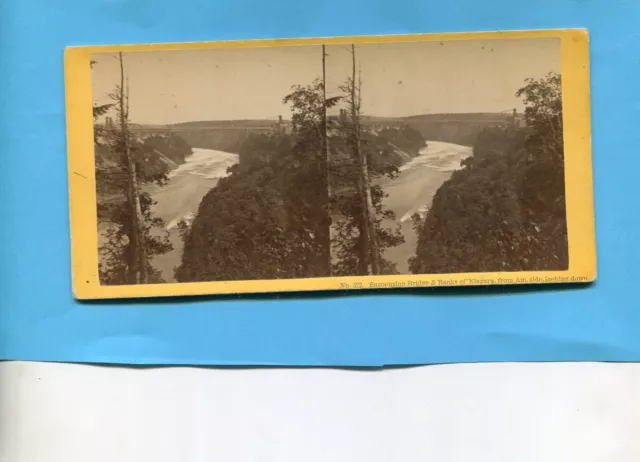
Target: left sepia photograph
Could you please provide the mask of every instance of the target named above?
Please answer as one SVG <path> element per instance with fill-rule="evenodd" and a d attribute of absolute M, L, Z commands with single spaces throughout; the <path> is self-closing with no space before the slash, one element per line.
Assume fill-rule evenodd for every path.
<path fill-rule="evenodd" d="M 91 55 L 98 231 L 99 283 L 106 285 L 321 277 L 330 275 L 329 214 L 328 202 L 325 123 L 326 119 L 323 90 L 323 46 L 300 46 L 296 47 L 268 47 L 243 50 L 183 50 L 139 52 L 97 53 Z"/>

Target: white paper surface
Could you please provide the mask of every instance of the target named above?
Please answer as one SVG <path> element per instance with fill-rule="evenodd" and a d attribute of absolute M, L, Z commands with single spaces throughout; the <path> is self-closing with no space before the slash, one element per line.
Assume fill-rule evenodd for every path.
<path fill-rule="evenodd" d="M 141 369 L 38 363 L 0 363 L 0 462 L 190 462 L 194 461 L 257 462 L 358 462 L 417 461 L 534 462 L 626 462 L 640 460 L 640 364 L 555 363 L 551 364 L 478 364 L 435 366 L 371 372 L 315 369 L 231 370 L 177 368 Z"/>

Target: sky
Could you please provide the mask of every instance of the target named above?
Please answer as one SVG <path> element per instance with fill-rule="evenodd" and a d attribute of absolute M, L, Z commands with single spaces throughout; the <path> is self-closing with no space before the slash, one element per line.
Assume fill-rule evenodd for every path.
<path fill-rule="evenodd" d="M 432 113 L 499 112 L 515 109 L 522 110 L 522 105 L 515 93 L 528 77 L 541 77 L 550 72 L 560 72 L 560 40 L 555 38 L 526 39 L 462 40 L 441 42 L 418 42 L 356 45 L 357 66 L 361 73 L 362 87 L 362 113 L 369 115 L 393 117 Z M 288 117 L 291 112 L 281 101 L 294 84 L 307 84 L 322 76 L 322 53 L 320 45 L 231 49 L 149 51 L 124 53 L 124 62 L 130 90 L 130 118 L 133 123 L 162 124 L 204 120 L 220 120 Z M 94 102 L 98 104 L 109 102 L 108 95 L 119 82 L 119 62 L 115 53 L 93 54 L 92 84 Z M 351 73 L 350 45 L 328 45 L 326 70 L 328 96 L 338 95 L 340 86 Z"/>

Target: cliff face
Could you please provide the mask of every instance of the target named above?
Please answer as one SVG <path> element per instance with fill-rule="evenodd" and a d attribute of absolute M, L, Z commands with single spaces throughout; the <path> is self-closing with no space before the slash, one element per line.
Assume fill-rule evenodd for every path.
<path fill-rule="evenodd" d="M 253 134 L 260 133 L 260 130 L 249 130 L 229 128 L 222 128 L 218 129 L 212 129 L 206 130 L 202 129 L 184 130 L 180 130 L 180 135 L 191 147 L 223 151 L 233 153 L 238 153 L 242 147 L 244 142 Z"/>
<path fill-rule="evenodd" d="M 167 135 L 155 135 L 135 142 L 133 148 L 133 152 L 136 158 L 138 168 L 143 177 L 147 179 L 153 179 L 167 175 L 179 165 L 185 162 L 185 158 L 192 153 L 191 147 L 181 138 L 173 134 Z"/>
<path fill-rule="evenodd" d="M 385 172 L 393 171 L 420 154 L 421 149 L 426 148 L 426 142 L 419 131 L 407 126 L 400 125 L 388 127 L 376 128 L 369 126 L 365 126 L 361 136 L 362 147 L 368 155 L 368 160 L 371 168 Z M 356 169 L 352 156 L 353 155 L 345 140 L 339 136 L 335 136 L 330 139 L 332 155 L 333 170 L 342 170 L 340 174 L 329 175 L 329 180 L 334 191 L 340 191 L 354 187 L 355 182 L 347 182 L 350 186 L 345 186 L 343 176 L 349 165 Z"/>
<path fill-rule="evenodd" d="M 136 161 L 140 176 L 144 182 L 153 181 L 167 175 L 179 165 L 185 162 L 185 158 L 192 153 L 192 148 L 185 140 L 174 134 L 161 135 L 158 134 L 136 139 L 132 144 L 131 149 Z M 95 145 L 96 169 L 96 181 L 98 202 L 108 202 L 120 200 L 124 197 L 125 185 L 122 175 L 124 164 L 120 150 L 114 146 L 114 141 L 107 135 L 103 137 L 101 144 Z"/>
<path fill-rule="evenodd" d="M 380 145 L 379 150 L 381 157 L 377 162 L 385 162 L 395 167 L 399 167 L 413 158 L 419 155 L 421 149 L 427 145 L 425 139 L 419 131 L 407 126 L 398 126 L 400 127 L 385 128 L 374 133 L 377 139 L 374 142 Z"/>
<path fill-rule="evenodd" d="M 155 151 L 168 159 L 177 165 L 179 165 L 185 162 L 185 158 L 192 153 L 192 145 L 181 136 L 173 133 L 162 135 L 154 135 L 143 139 L 142 144 L 142 149 L 147 152 L 151 151 Z"/>
<path fill-rule="evenodd" d="M 408 126 L 399 126 L 401 127 L 385 128 L 377 132 L 377 135 L 390 144 L 396 150 L 407 154 L 409 158 L 416 157 L 421 149 L 425 146 L 425 138 L 419 131 Z"/>

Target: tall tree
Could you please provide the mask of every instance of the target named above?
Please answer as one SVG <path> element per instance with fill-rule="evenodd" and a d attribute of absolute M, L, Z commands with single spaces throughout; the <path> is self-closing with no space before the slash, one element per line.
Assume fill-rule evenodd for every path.
<path fill-rule="evenodd" d="M 330 184 L 332 188 L 332 201 L 337 220 L 333 225 L 332 247 L 334 251 L 334 274 L 345 275 L 388 274 L 396 272 L 395 265 L 383 258 L 382 254 L 385 249 L 398 245 L 404 241 L 398 224 L 394 229 L 385 228 L 385 224 L 395 222 L 395 216 L 393 212 L 384 208 L 383 203 L 385 193 L 380 184 L 374 184 L 374 179 L 378 179 L 386 176 L 392 178 L 397 175 L 398 169 L 392 161 L 396 148 L 387 140 L 363 126 L 361 112 L 362 96 L 361 98 L 362 79 L 356 74 L 356 60 L 355 47 L 351 46 L 351 75 L 341 87 L 346 108 L 342 110 L 331 139 L 332 155 L 330 167 Z M 400 135 L 400 131 L 389 129 L 395 134 Z"/>
<path fill-rule="evenodd" d="M 319 79 L 308 85 L 296 85 L 282 101 L 291 107 L 291 135 L 278 131 L 271 134 L 252 135 L 243 144 L 239 154 L 239 163 L 228 170 L 230 175 L 220 180 L 203 199 L 192 226 L 186 235 L 182 264 L 176 271 L 176 277 L 180 282 L 193 281 L 325 277 L 330 275 L 330 247 L 327 178 L 327 160 L 325 144 L 324 115 L 325 107 L 334 105 L 337 100 L 325 97 L 323 82 Z"/>
<path fill-rule="evenodd" d="M 105 284 L 128 284 L 162 282 L 159 272 L 151 266 L 151 256 L 165 253 L 172 249 L 167 232 L 158 232 L 164 225 L 162 219 L 152 216 L 151 209 L 154 203 L 149 193 L 141 191 L 141 183 L 166 184 L 166 171 L 147 164 L 154 150 L 160 149 L 167 152 L 170 139 L 160 148 L 157 142 L 151 147 L 134 138 L 129 128 L 129 92 L 125 85 L 125 71 L 122 55 L 118 55 L 120 66 L 120 82 L 109 96 L 115 102 L 105 105 L 94 105 L 94 118 L 96 170 L 96 185 L 98 200 L 98 216 L 101 242 L 99 268 L 101 282 Z M 118 127 L 103 127 L 97 123 L 97 118 L 108 113 L 113 108 L 116 112 Z M 100 142 L 96 139 L 99 134 Z"/>
<path fill-rule="evenodd" d="M 342 87 L 346 94 L 346 101 L 351 118 L 349 142 L 358 165 L 357 172 L 357 181 L 360 198 L 362 205 L 361 209 L 362 217 L 361 225 L 362 243 L 366 248 L 363 258 L 363 265 L 371 270 L 371 274 L 380 274 L 380 264 L 377 232 L 374 220 L 374 207 L 372 197 L 371 184 L 369 172 L 368 157 L 362 149 L 361 112 L 361 78 L 356 79 L 356 58 L 355 47 L 352 43 L 351 47 L 352 67 L 352 75 Z"/>
<path fill-rule="evenodd" d="M 322 106 L 323 126 L 322 130 L 323 140 L 323 146 L 326 160 L 325 164 L 327 171 L 331 162 L 329 143 L 329 136 L 328 134 L 329 128 L 327 112 L 327 94 L 326 89 L 327 85 L 326 78 L 326 59 L 327 55 L 326 51 L 326 47 L 323 43 L 322 48 L 322 84 L 323 102 Z M 326 203 L 329 226 L 331 225 L 331 207 L 330 203 L 332 195 L 330 182 L 327 173 L 327 203 Z M 330 250 L 327 255 L 327 261 L 329 272 L 331 272 L 332 264 L 332 256 Z"/>
<path fill-rule="evenodd" d="M 127 167 L 127 181 L 128 185 L 127 200 L 131 208 L 131 229 L 130 253 L 131 257 L 129 283 L 147 283 L 147 269 L 148 265 L 145 238 L 145 234 L 142 229 L 144 218 L 141 207 L 140 194 L 136 170 L 136 165 L 131 150 L 131 134 L 128 129 L 129 113 L 129 103 L 128 84 L 125 90 L 125 76 L 123 56 L 121 51 L 119 55 L 120 73 L 120 87 L 114 96 L 118 103 L 118 115 L 120 126 L 120 139 Z"/>
<path fill-rule="evenodd" d="M 328 160 L 330 159 L 329 148 L 327 109 L 332 108 L 340 101 L 340 97 L 326 98 L 326 82 L 316 79 L 311 85 L 294 85 L 291 93 L 285 96 L 283 102 L 292 108 L 292 132 L 294 143 L 291 154 L 297 166 L 294 177 L 300 179 L 300 184 L 295 181 L 291 184 L 298 184 L 297 190 L 292 191 L 292 200 L 300 210 L 300 216 L 312 217 L 317 223 L 313 225 L 314 233 L 319 244 L 318 250 L 324 258 L 322 275 L 331 275 L 330 228 L 330 201 L 328 185 Z"/>
<path fill-rule="evenodd" d="M 524 117 L 526 124 L 534 130 L 527 142 L 529 148 L 539 156 L 545 157 L 556 162 L 563 162 L 563 128 L 562 113 L 561 76 L 557 73 L 550 73 L 544 77 L 537 79 L 530 78 L 525 80 L 525 85 L 516 92 L 516 96 L 521 98 L 525 106 Z"/>

